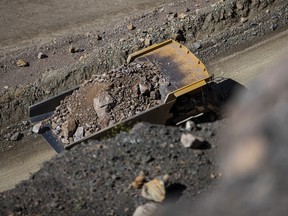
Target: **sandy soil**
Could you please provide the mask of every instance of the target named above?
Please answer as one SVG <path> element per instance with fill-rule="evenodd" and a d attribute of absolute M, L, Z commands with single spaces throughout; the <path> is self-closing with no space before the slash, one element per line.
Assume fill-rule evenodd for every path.
<path fill-rule="evenodd" d="M 12 49 L 18 49 L 24 45 L 37 45 L 41 41 L 46 41 L 56 36 L 62 35 L 66 33 L 70 33 L 77 34 L 82 31 L 86 24 L 94 24 L 96 28 L 104 25 L 115 20 L 132 15 L 135 11 L 139 11 L 152 8 L 165 2 L 164 0 L 157 1 L 147 0 L 136 1 L 128 0 L 115 0 L 111 1 L 91 0 L 77 1 L 79 0 L 65 0 L 61 1 L 53 0 L 26 0 L 22 1 L 16 0 L 5 0 L 0 2 L 0 29 L 6 29 L 0 32 L 0 44 L 2 52 L 10 51 Z"/>
<path fill-rule="evenodd" d="M 0 191 L 2 191 L 14 188 L 16 184 L 17 184 L 21 181 L 29 178 L 31 174 L 39 170 L 43 162 L 48 160 L 57 153 L 51 148 L 49 144 L 44 141 L 41 136 L 30 136 L 32 137 L 27 137 L 20 141 L 19 145 L 15 146 L 14 148 L 9 150 L 5 152 L 1 152 L 0 155 L 1 160 L 0 161 Z"/>

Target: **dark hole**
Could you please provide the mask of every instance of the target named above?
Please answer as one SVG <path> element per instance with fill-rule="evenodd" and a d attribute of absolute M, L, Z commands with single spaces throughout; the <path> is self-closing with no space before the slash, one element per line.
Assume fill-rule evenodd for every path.
<path fill-rule="evenodd" d="M 175 202 L 181 197 L 183 193 L 186 189 L 187 187 L 184 185 L 179 183 L 176 183 L 169 185 L 166 190 L 166 197 L 165 202 Z"/>

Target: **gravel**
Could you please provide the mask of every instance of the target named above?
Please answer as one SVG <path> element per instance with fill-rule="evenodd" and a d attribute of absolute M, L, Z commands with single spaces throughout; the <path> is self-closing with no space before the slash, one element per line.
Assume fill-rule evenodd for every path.
<path fill-rule="evenodd" d="M 93 78 L 84 82 L 79 89 L 74 91 L 71 96 L 66 97 L 56 109 L 54 114 L 48 121 L 52 127 L 54 132 L 64 144 L 68 144 L 90 135 L 100 130 L 117 123 L 160 104 L 162 99 L 167 95 L 161 95 L 169 81 L 161 73 L 156 66 L 146 62 L 141 62 L 137 63 L 132 63 L 112 70 L 102 75 Z"/>
<path fill-rule="evenodd" d="M 179 141 L 184 129 L 173 127 L 168 127 L 141 123 L 133 127 L 130 133 L 121 133 L 117 137 L 99 142 L 83 143 L 46 163 L 42 169 L 31 177 L 28 181 L 23 182 L 14 189 L 0 194 L 0 215 L 6 215 L 10 212 L 22 215 L 44 214 L 51 215 L 73 215 L 77 214 L 88 215 L 94 214 L 101 215 L 132 215 L 136 208 L 150 201 L 141 196 L 141 190 L 129 187 L 139 173 L 143 172 L 148 181 L 168 173 L 169 178 L 166 188 L 166 194 L 164 202 L 161 206 L 168 203 L 180 203 L 188 200 L 193 201 L 212 186 L 216 178 L 211 178 L 211 173 L 218 173 L 215 155 L 217 149 L 195 150 L 184 148 Z M 196 130 L 192 132 L 199 136 L 203 136 L 216 146 L 218 142 L 218 138 L 210 136 L 204 128 L 215 129 L 220 127 L 220 122 L 213 123 L 203 123 L 203 130 Z"/>

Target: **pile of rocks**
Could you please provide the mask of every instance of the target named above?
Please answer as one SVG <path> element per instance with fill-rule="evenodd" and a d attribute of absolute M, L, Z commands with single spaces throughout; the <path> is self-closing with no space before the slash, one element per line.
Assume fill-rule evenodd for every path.
<path fill-rule="evenodd" d="M 169 80 L 161 73 L 157 66 L 147 62 L 138 62 L 122 66 L 118 69 L 114 69 L 102 75 L 95 76 L 91 79 L 84 82 L 77 91 L 76 89 L 71 96 L 65 98 L 56 109 L 54 115 L 47 121 L 51 125 L 54 133 L 60 138 L 63 143 L 68 144 L 79 140 L 109 126 L 147 110 L 161 103 L 161 99 L 165 98 L 166 87 L 170 84 Z"/>
<path fill-rule="evenodd" d="M 201 150 L 195 150 L 191 148 L 185 148 L 181 143 L 181 134 L 189 132 L 179 127 L 170 127 L 158 125 L 152 125 L 145 123 L 139 123 L 129 132 L 122 132 L 113 138 L 100 141 L 90 140 L 64 152 L 43 165 L 42 169 L 36 173 L 27 181 L 23 182 L 14 189 L 0 194 L 0 215 L 34 215 L 38 214 L 53 215 L 132 215 L 139 216 L 152 211 L 156 216 L 158 212 L 166 211 L 166 206 L 172 204 L 181 204 L 198 199 L 200 194 L 205 195 L 220 177 L 217 169 L 216 148 Z M 218 133 L 212 137 L 207 132 L 206 127 L 219 131 L 222 127 L 222 122 L 204 123 L 192 131 L 193 135 L 203 137 L 210 143 L 218 146 Z"/>

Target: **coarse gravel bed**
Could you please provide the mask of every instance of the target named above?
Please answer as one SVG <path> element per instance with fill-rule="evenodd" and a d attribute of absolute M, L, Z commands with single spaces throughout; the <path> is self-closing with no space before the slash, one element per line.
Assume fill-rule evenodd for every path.
<path fill-rule="evenodd" d="M 0 194 L 0 215 L 8 215 L 12 213 L 22 215 L 95 215 L 132 215 L 137 206 L 150 202 L 141 196 L 141 191 L 128 187 L 142 170 L 149 180 L 167 173 L 170 177 L 166 187 L 166 197 L 164 204 L 170 201 L 179 203 L 194 200 L 211 187 L 219 175 L 216 159 L 217 147 L 219 143 L 218 131 L 224 126 L 223 121 L 218 121 L 211 123 L 201 123 L 196 125 L 191 133 L 204 138 L 210 144 L 201 149 L 184 148 L 179 140 L 183 133 L 189 133 L 182 127 L 169 127 L 139 123 L 128 133 L 122 133 L 114 138 L 99 142 L 83 143 L 45 163 L 43 168 L 28 180 L 21 183 L 14 189 Z"/>

